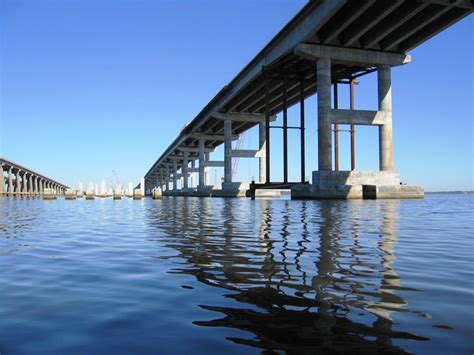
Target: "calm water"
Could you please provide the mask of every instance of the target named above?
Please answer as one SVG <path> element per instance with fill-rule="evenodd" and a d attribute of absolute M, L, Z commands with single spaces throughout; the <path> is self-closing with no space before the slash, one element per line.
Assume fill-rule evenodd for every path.
<path fill-rule="evenodd" d="M 474 196 L 434 195 L 419 201 L 316 201 L 168 198 L 158 201 L 105 200 L 50 201 L 0 198 L 0 354 L 103 354 L 250 353 L 319 352 L 327 350 L 369 352 L 462 353 L 471 354 L 474 350 L 474 241 Z"/>

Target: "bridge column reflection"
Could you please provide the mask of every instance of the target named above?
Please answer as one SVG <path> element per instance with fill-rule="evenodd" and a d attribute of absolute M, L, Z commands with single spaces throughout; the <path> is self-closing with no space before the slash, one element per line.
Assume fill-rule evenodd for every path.
<path fill-rule="evenodd" d="M 382 204 L 354 203 L 335 201 L 305 201 L 212 199 L 173 198 L 173 208 L 161 208 L 159 218 L 150 214 L 150 224 L 165 236 L 158 247 L 180 251 L 177 258 L 187 261 L 182 268 L 174 268 L 171 272 L 192 275 L 206 287 L 211 286 L 221 288 L 226 298 L 236 302 L 226 307 L 218 306 L 222 302 L 210 299 L 203 309 L 220 313 L 224 317 L 193 323 L 202 326 L 237 328 L 254 334 L 251 338 L 232 338 L 231 341 L 265 349 L 276 349 L 293 352 L 309 352 L 330 350 L 347 351 L 357 345 L 362 351 L 375 352 L 387 351 L 400 352 L 400 348 L 391 343 L 393 339 L 405 339 L 420 340 L 424 338 L 409 333 L 394 331 L 390 313 L 406 308 L 406 302 L 396 293 L 400 286 L 400 280 L 393 268 L 395 257 L 397 210 L 397 201 L 387 201 Z M 175 214 L 176 209 L 183 212 L 179 218 Z M 372 228 L 379 231 L 379 235 L 374 235 Z"/>

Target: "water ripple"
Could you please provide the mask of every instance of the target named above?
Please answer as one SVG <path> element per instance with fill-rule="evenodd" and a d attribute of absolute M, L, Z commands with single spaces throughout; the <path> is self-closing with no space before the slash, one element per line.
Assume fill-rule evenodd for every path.
<path fill-rule="evenodd" d="M 0 199 L 0 285 L 0 354 L 166 353 L 250 353 L 264 351 L 303 352 L 472 352 L 473 312 L 473 198 L 469 196 L 440 196 L 418 201 L 308 201 L 187 198 L 165 198 L 160 201 L 145 200 L 43 201 L 36 199 Z"/>

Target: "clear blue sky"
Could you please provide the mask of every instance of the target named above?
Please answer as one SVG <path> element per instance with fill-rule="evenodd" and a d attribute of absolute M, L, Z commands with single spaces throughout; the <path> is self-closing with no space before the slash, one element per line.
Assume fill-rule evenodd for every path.
<path fill-rule="evenodd" d="M 304 4 L 306 0 L 241 0 L 237 1 L 207 0 L 194 1 L 160 0 L 0 0 L 1 69 L 0 114 L 0 154 L 71 186 L 107 178 L 113 180 L 113 169 L 123 181 L 138 181 L 181 129 L 224 85 L 228 83 Z M 412 52 L 413 63 L 393 71 L 395 165 L 405 183 L 421 183 L 429 190 L 473 189 L 473 101 L 473 20 L 471 16 L 440 34 Z M 377 132 L 375 128 L 360 128 L 357 132 L 357 163 L 359 169 L 377 169 Z M 307 101 L 307 174 L 316 169 L 316 101 L 314 97 Z M 356 108 L 376 109 L 375 74 L 362 79 L 356 90 Z M 256 161 L 241 159 L 238 179 L 247 180 L 256 175 Z M 341 168 L 349 168 L 348 133 L 341 133 Z M 297 161 L 298 141 L 290 137 L 291 161 Z M 277 179 L 281 176 L 279 156 L 275 153 L 272 174 Z M 246 138 L 245 148 L 257 145 L 257 132 L 250 132 Z M 299 165 L 292 165 L 289 179 L 298 180 Z M 297 119 L 298 109 L 290 110 L 290 120 Z M 342 105 L 347 105 L 347 92 L 341 95 Z M 277 137 L 273 148 L 281 151 Z"/>

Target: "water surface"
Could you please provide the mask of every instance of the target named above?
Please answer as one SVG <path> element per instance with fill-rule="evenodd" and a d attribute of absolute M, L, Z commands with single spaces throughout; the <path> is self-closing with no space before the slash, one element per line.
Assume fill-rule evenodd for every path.
<path fill-rule="evenodd" d="M 462 195 L 430 195 L 421 201 L 305 201 L 190 198 L 168 197 L 160 201 L 146 200 L 43 201 L 38 199 L 0 198 L 0 354 L 79 354 L 234 353 L 335 352 L 448 353 L 470 353 L 474 352 L 473 221 L 474 196 Z"/>

